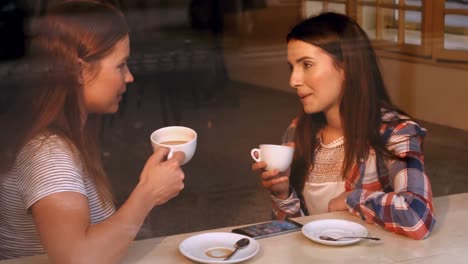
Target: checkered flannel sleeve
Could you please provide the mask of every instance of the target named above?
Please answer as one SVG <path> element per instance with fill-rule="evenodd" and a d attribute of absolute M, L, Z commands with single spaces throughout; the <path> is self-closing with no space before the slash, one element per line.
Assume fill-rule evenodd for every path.
<path fill-rule="evenodd" d="M 300 217 L 302 214 L 300 207 L 300 200 L 297 196 L 296 192 L 291 188 L 291 194 L 287 199 L 283 200 L 276 198 L 274 195 L 270 195 L 270 196 L 272 203 L 272 210 L 274 219 L 283 220 L 287 218 Z"/>
<path fill-rule="evenodd" d="M 351 212 L 360 215 L 362 219 L 369 223 L 375 223 L 390 231 L 408 236 L 414 239 L 424 239 L 429 235 L 435 223 L 435 216 L 432 203 L 432 193 L 429 180 L 424 171 L 424 158 L 421 148 L 423 137 L 427 132 L 414 122 L 407 120 L 394 127 L 391 135 L 387 143 L 388 148 L 402 159 L 385 160 L 388 171 L 388 186 L 382 186 L 383 190 L 375 191 L 368 187 L 377 184 L 372 181 L 379 181 L 377 176 L 363 174 L 369 179 L 361 179 L 362 183 L 361 187 L 350 192 L 346 200 Z"/>

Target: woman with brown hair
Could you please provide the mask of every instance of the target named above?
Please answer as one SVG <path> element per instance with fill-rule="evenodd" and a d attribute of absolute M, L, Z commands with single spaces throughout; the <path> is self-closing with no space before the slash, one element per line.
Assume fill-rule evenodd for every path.
<path fill-rule="evenodd" d="M 116 211 L 102 163 L 97 142 L 99 114 L 116 113 L 127 84 L 134 80 L 126 63 L 130 50 L 127 24 L 121 12 L 111 6 L 94 1 L 79 0 L 62 2 L 45 16 L 33 21 L 30 57 L 29 63 L 37 69 L 26 75 L 23 87 L 16 95 L 16 103 L 10 106 L 1 116 L 3 124 L 9 124 L 1 129 L 0 144 L 0 230 L 0 259 L 47 253 L 52 263 L 115 263 L 123 257 L 150 210 L 176 196 L 183 188 L 184 174 L 179 165 L 185 154 L 177 152 L 171 159 L 167 160 L 168 149 L 160 148 L 148 160 L 141 173 L 139 182 L 125 203 Z"/>
<path fill-rule="evenodd" d="M 386 91 L 373 49 L 365 32 L 349 17 L 334 13 L 324 13 L 305 20 L 294 26 L 287 36 L 288 63 L 291 71 L 290 84 L 297 94 L 303 106 L 302 111 L 286 131 L 283 142 L 295 147 L 293 162 L 289 171 L 265 170 L 265 162 L 253 163 L 252 170 L 260 172 L 263 185 L 271 190 L 274 215 L 278 218 L 293 217 L 303 214 L 316 214 L 344 210 L 358 215 L 367 222 L 377 224 L 390 231 L 418 239 L 427 237 L 435 223 L 432 201 L 432 192 L 428 177 L 424 173 L 422 144 L 426 131 L 392 103 Z"/>

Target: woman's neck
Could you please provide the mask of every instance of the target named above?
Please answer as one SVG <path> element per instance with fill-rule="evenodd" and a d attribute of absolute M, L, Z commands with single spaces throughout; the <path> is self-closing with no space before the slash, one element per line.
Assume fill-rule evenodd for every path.
<path fill-rule="evenodd" d="M 324 144 L 328 144 L 338 139 L 344 135 L 343 130 L 340 128 L 336 128 L 326 125 L 322 130 L 321 135 L 322 143 Z"/>
<path fill-rule="evenodd" d="M 327 123 L 324 128 L 323 128 L 321 133 L 322 141 L 325 145 L 326 144 L 330 143 L 343 136 L 344 132 L 342 126 L 341 117 L 337 108 L 336 111 L 330 111 L 326 113 L 325 114 L 326 119 Z"/>

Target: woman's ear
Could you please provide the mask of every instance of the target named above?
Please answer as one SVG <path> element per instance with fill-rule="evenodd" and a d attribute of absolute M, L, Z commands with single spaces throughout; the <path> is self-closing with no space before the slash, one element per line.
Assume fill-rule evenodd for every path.
<path fill-rule="evenodd" d="M 345 70 L 345 62 L 340 62 L 337 66 L 338 71 L 340 75 L 342 81 L 345 81 L 346 77 Z"/>
<path fill-rule="evenodd" d="M 342 81 L 346 80 L 345 79 L 345 63 L 343 62 L 339 62 L 335 60 L 334 63 L 334 65 L 336 69 L 339 73 Z"/>
<path fill-rule="evenodd" d="M 80 84 L 84 84 L 89 82 L 94 79 L 97 73 L 97 65 L 93 63 L 89 63 L 81 59 L 78 59 L 78 60 L 80 71 L 79 75 L 80 73 L 79 80 Z"/>

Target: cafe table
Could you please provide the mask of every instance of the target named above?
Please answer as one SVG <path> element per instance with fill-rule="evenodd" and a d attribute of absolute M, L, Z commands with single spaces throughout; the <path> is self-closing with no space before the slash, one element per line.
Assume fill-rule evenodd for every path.
<path fill-rule="evenodd" d="M 355 244 L 344 246 L 329 246 L 316 243 L 310 240 L 300 231 L 259 239 L 260 249 L 257 254 L 243 263 L 249 264 L 266 263 L 290 263 L 294 264 L 309 263 L 374 263 L 435 264 L 447 264 L 468 263 L 468 193 L 434 197 L 434 204 L 437 222 L 433 231 L 428 238 L 421 240 L 415 240 L 386 231 L 380 227 L 364 223 L 359 217 L 351 215 L 347 212 L 338 212 L 295 218 L 294 220 L 303 224 L 322 219 L 341 219 L 359 223 L 366 227 L 370 236 L 382 238 L 379 242 L 363 240 Z M 194 235 L 212 232 L 230 232 L 234 227 L 223 228 L 156 238 L 141 240 L 133 242 L 126 256 L 121 263 L 153 264 L 194 263 L 179 252 L 179 244 L 186 239 Z M 0 261 L 0 264 L 18 264 L 33 263 L 44 264 L 49 263 L 45 255 L 36 256 Z"/>

